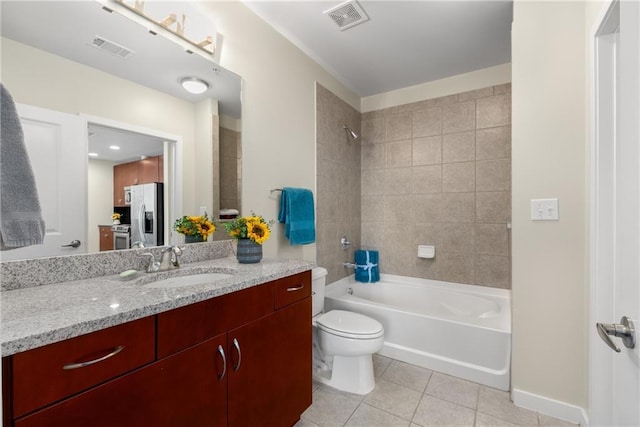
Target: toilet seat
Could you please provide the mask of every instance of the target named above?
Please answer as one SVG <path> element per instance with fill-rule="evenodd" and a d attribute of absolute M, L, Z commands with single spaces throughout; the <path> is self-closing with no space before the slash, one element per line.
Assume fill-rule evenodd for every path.
<path fill-rule="evenodd" d="M 317 327 L 321 330 L 334 335 L 347 338 L 364 340 L 378 338 L 383 336 L 384 332 L 383 326 L 376 320 L 361 314 L 342 310 L 332 310 L 317 317 L 315 320 Z"/>

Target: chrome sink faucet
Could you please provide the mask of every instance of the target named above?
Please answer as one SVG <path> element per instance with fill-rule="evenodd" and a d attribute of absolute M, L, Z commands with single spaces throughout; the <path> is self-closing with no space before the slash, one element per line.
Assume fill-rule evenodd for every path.
<path fill-rule="evenodd" d="M 160 270 L 160 262 L 156 261 L 155 258 L 154 254 L 151 252 L 145 252 L 137 254 L 141 256 L 145 256 L 149 257 L 149 261 L 146 270 L 145 270 L 147 273 L 156 272 Z"/>
<path fill-rule="evenodd" d="M 182 254 L 185 247 L 183 246 L 167 246 L 162 249 L 160 261 L 156 261 L 155 256 L 153 252 L 147 252 L 139 253 L 139 255 L 149 257 L 149 262 L 146 269 L 147 273 L 163 271 L 179 268 L 179 264 L 178 257 Z"/>
<path fill-rule="evenodd" d="M 185 247 L 183 246 L 170 246 L 163 248 L 161 259 L 159 267 L 159 271 L 165 271 L 171 269 L 179 268 L 179 263 L 178 258 L 182 253 Z"/>

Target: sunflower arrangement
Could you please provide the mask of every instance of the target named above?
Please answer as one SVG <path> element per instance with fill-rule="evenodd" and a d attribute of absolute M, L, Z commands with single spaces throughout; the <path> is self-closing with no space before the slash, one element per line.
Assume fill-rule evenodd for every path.
<path fill-rule="evenodd" d="M 224 223 L 224 226 L 227 232 L 232 238 L 239 239 L 247 238 L 258 244 L 262 245 L 270 236 L 270 229 L 269 224 L 262 216 L 253 214 L 249 216 L 240 217 Z"/>
<path fill-rule="evenodd" d="M 119 213 L 112 213 L 111 217 L 113 221 L 114 220 L 120 220 L 121 216 L 121 214 Z"/>
<path fill-rule="evenodd" d="M 190 236 L 201 236 L 205 242 L 210 234 L 211 235 L 216 229 L 214 222 L 206 215 L 198 216 L 184 216 L 178 219 L 174 223 L 174 229 L 179 233 Z"/>

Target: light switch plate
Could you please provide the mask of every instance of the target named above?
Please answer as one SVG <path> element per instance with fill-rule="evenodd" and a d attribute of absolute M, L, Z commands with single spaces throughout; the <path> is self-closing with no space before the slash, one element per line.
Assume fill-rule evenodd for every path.
<path fill-rule="evenodd" d="M 199 208 L 199 212 L 200 216 L 202 216 L 206 214 L 207 213 L 207 209 L 206 206 L 202 206 Z"/>
<path fill-rule="evenodd" d="M 558 198 L 554 198 L 552 199 L 531 199 L 531 219 L 535 221 L 540 221 L 559 220 Z"/>

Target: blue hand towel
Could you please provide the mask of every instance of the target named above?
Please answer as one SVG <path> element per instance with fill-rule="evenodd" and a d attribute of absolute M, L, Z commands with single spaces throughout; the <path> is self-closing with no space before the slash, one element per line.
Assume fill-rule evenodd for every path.
<path fill-rule="evenodd" d="M 355 277 L 356 281 L 367 283 L 371 283 L 379 281 L 380 279 L 378 264 L 378 251 L 362 250 L 357 250 L 355 253 L 355 262 L 356 266 L 355 271 Z"/>
<path fill-rule="evenodd" d="M 315 223 L 313 193 L 307 189 L 286 187 L 282 189 L 279 215 L 278 219 L 280 223 L 285 223 L 285 235 L 290 241 L 291 245 L 301 245 L 315 243 Z"/>

